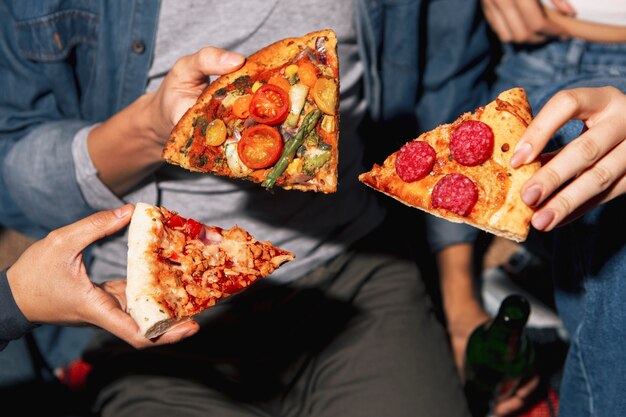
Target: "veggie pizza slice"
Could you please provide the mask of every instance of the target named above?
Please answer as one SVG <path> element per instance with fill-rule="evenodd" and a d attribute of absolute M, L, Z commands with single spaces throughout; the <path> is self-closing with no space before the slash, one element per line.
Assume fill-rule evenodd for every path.
<path fill-rule="evenodd" d="M 174 128 L 163 151 L 163 158 L 168 162 L 192 171 L 211 173 L 232 178 L 239 178 L 259 183 L 267 189 L 277 186 L 286 189 L 332 193 L 337 189 L 339 99 L 339 78 L 336 36 L 331 29 L 310 33 L 300 38 L 287 38 L 270 45 L 248 57 L 243 67 L 212 82 Z"/>

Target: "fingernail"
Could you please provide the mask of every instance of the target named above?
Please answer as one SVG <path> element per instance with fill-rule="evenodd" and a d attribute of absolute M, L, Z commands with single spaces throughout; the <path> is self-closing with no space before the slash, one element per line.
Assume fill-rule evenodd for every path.
<path fill-rule="evenodd" d="M 544 230 L 551 224 L 555 217 L 554 211 L 550 210 L 543 210 L 537 213 L 536 213 L 532 220 L 533 226 L 538 230 Z"/>
<path fill-rule="evenodd" d="M 541 196 L 542 192 L 542 188 L 539 184 L 535 184 L 524 190 L 521 196 L 522 199 L 525 204 L 531 207 L 537 204 Z"/>
<path fill-rule="evenodd" d="M 113 211 L 117 218 L 122 218 L 128 215 L 130 212 L 132 208 L 133 207 L 129 205 L 125 205 L 123 206 L 118 208 Z"/>
<path fill-rule="evenodd" d="M 529 143 L 525 142 L 526 143 L 518 143 L 510 160 L 510 165 L 515 168 L 525 163 L 532 151 L 532 147 Z"/>
<path fill-rule="evenodd" d="M 226 53 L 221 56 L 220 61 L 220 62 L 228 66 L 238 66 L 243 62 L 244 58 L 241 54 L 229 52 Z"/>

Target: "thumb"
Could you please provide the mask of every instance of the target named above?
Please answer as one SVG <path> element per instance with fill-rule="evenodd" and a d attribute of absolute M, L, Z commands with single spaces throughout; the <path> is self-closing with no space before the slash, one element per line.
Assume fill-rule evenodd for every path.
<path fill-rule="evenodd" d="M 70 248 L 77 252 L 79 252 L 94 242 L 112 234 L 120 230 L 130 222 L 131 216 L 134 209 L 134 205 L 125 205 L 114 210 L 102 211 L 91 215 L 59 230 L 63 235 Z"/>
<path fill-rule="evenodd" d="M 193 54 L 183 57 L 177 61 L 171 70 L 170 75 L 175 81 L 183 83 L 194 83 L 203 82 L 208 76 L 225 74 L 234 71 L 244 64 L 245 58 L 240 54 L 213 47 L 206 47 Z"/>

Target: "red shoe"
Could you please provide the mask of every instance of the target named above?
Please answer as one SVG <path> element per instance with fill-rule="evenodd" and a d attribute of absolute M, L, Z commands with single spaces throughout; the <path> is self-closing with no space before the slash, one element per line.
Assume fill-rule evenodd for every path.
<path fill-rule="evenodd" d="M 60 382 L 69 387 L 70 390 L 75 391 L 83 390 L 86 386 L 87 378 L 93 366 L 89 364 L 81 359 L 79 359 L 72 362 L 65 368 L 58 368 L 55 373 Z"/>

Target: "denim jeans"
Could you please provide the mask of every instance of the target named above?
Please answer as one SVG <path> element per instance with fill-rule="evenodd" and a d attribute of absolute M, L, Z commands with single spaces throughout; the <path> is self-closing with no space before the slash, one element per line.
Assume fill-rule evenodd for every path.
<path fill-rule="evenodd" d="M 552 234 L 551 246 L 557 308 L 570 335 L 571 343 L 565 365 L 560 395 L 560 417 L 599 416 L 626 416 L 626 399 L 623 382 L 626 374 L 626 355 L 623 344 L 626 339 L 626 244 L 626 222 L 621 218 L 626 212 L 626 196 L 621 196 L 591 211 L 574 222 L 556 229 Z M 626 92 L 626 44 L 593 44 L 578 40 L 550 42 L 541 46 L 521 48 L 506 45 L 504 57 L 497 71 L 499 78 L 494 93 L 513 86 L 525 87 L 535 114 L 557 92 L 563 89 L 612 85 Z M 560 148 L 578 136 L 583 126 L 581 121 L 573 121 L 564 126 L 554 137 L 550 146 Z"/>

